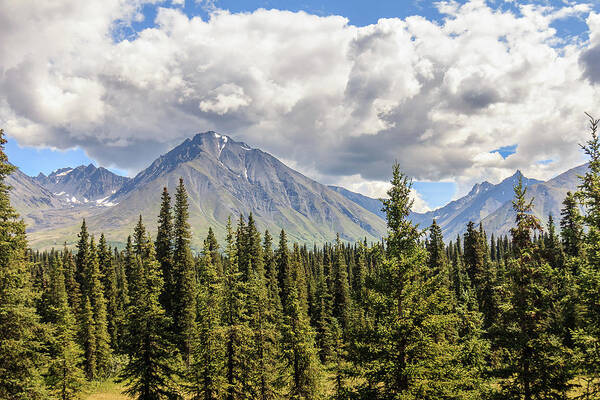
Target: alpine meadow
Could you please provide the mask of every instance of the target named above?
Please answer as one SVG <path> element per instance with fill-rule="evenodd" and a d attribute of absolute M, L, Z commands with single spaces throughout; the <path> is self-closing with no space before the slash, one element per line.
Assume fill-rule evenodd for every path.
<path fill-rule="evenodd" d="M 600 400 L 600 118 L 600 4 L 575 0 L 417 0 L 372 2 L 227 0 L 0 0 L 0 400 Z"/>

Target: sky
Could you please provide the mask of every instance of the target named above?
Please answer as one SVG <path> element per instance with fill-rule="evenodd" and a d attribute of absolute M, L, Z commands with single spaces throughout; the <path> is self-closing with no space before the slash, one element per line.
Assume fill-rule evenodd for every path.
<path fill-rule="evenodd" d="M 495 183 L 519 170 L 527 176 L 544 180 L 586 161 L 578 145 L 587 139 L 585 111 L 600 116 L 600 3 L 563 0 L 380 1 L 258 0 L 55 0 L 47 2 L 0 0 L 0 124 L 9 138 L 6 150 L 10 160 L 28 174 L 48 173 L 61 167 L 92 163 L 132 177 L 156 158 L 195 133 L 214 130 L 269 152 L 293 168 L 322 183 L 339 185 L 372 197 L 384 197 L 394 161 L 414 180 L 415 210 L 434 209 L 468 192 L 473 184 L 485 180 Z"/>

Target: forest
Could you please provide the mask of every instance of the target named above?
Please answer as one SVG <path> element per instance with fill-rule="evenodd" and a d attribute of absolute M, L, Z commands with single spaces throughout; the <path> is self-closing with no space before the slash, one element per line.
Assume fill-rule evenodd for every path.
<path fill-rule="evenodd" d="M 600 155 L 599 120 L 591 119 L 589 140 L 581 146 L 590 160 L 577 192 L 567 194 L 561 216 L 550 216 L 546 227 L 531 212 L 533 202 L 521 182 L 514 187 L 514 223 L 509 235 L 489 238 L 482 226 L 469 222 L 463 235 L 446 242 L 435 220 L 430 227 L 418 227 L 409 221 L 411 181 L 395 163 L 388 198 L 381 201 L 387 217 L 388 235 L 379 242 L 346 243 L 338 238 L 333 243 L 311 247 L 288 242 L 285 231 L 259 233 L 253 214 L 229 220 L 226 240 L 220 244 L 209 227 L 202 249 L 192 249 L 187 195 L 183 179 L 173 195 L 164 188 L 159 216 L 140 216 L 123 249 L 111 248 L 102 233 L 91 232 L 83 220 L 76 247 L 39 252 L 28 248 L 25 225 L 10 204 L 10 189 L 3 181 L 14 169 L 3 151 L 4 137 L 0 132 L 0 399 L 78 399 L 91 382 L 111 379 L 122 384 L 128 397 L 146 400 L 175 399 L 307 399 L 600 399 Z M 158 232 L 148 232 L 142 218 L 158 218 Z"/>

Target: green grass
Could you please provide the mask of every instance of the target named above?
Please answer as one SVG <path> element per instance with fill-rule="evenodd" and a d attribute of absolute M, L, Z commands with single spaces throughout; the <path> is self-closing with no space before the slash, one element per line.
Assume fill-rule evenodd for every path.
<path fill-rule="evenodd" d="M 101 382 L 94 382 L 86 392 L 83 397 L 83 399 L 88 400 L 128 400 L 132 398 L 122 394 L 124 388 L 122 384 L 119 384 L 111 380 Z"/>
<path fill-rule="evenodd" d="M 131 398 L 123 394 L 124 386 L 111 380 L 92 383 L 82 397 L 83 400 L 131 400 Z M 330 395 L 334 393 L 334 386 L 333 377 L 329 375 L 323 377 L 323 389 Z M 575 398 L 582 395 L 584 392 L 583 388 L 578 387 L 572 389 L 568 394 L 568 398 Z M 575 378 L 572 383 L 584 385 L 585 384 L 584 380 L 580 378 Z M 351 386 L 357 386 L 359 382 L 357 381 L 348 381 L 345 383 Z M 493 384 L 492 384 L 492 386 L 498 386 Z"/>

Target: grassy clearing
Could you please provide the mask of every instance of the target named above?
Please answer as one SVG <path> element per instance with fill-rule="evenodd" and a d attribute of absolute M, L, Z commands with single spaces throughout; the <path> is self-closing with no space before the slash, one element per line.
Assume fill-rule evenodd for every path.
<path fill-rule="evenodd" d="M 111 380 L 107 380 L 109 381 L 97 382 L 92 384 L 90 388 L 86 392 L 88 393 L 82 397 L 87 400 L 127 400 L 131 399 L 131 398 L 121 393 L 124 389 L 122 385 L 115 382 Z"/>

